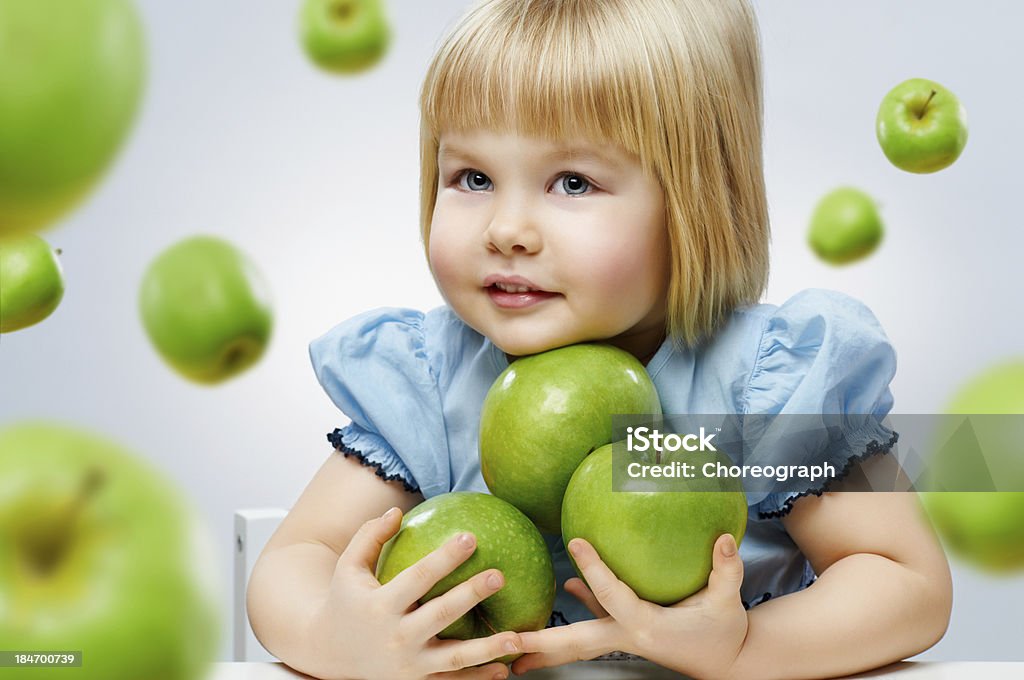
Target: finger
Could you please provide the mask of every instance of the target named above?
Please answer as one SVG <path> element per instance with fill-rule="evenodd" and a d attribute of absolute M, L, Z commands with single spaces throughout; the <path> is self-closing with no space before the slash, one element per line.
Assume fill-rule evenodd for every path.
<path fill-rule="evenodd" d="M 402 512 L 400 508 L 393 507 L 381 516 L 367 521 L 356 531 L 338 560 L 338 566 L 355 568 L 361 571 L 368 571 L 373 575 L 383 545 L 397 532 L 401 525 Z"/>
<path fill-rule="evenodd" d="M 402 625 L 407 625 L 413 639 L 425 639 L 435 636 L 479 603 L 499 590 L 505 583 L 502 573 L 494 568 L 480 573 L 453 588 L 446 593 L 431 600 L 408 615 Z"/>
<path fill-rule="evenodd" d="M 611 618 L 605 618 L 549 628 L 539 631 L 520 633 L 525 654 L 512 664 L 512 671 L 516 674 L 521 674 L 531 670 L 591 659 L 614 650 L 610 640 L 611 628 L 615 623 Z"/>
<path fill-rule="evenodd" d="M 743 562 L 739 555 L 735 540 L 731 534 L 723 534 L 716 542 L 713 549 L 713 565 L 707 588 L 708 598 L 721 603 L 732 604 L 741 602 L 740 589 L 743 579 Z"/>
<path fill-rule="evenodd" d="M 460 533 L 446 541 L 445 543 L 399 573 L 382 588 L 391 603 L 390 609 L 396 613 L 405 612 L 431 589 L 439 581 L 470 557 L 476 546 L 475 537 L 470 533 Z"/>
<path fill-rule="evenodd" d="M 605 565 L 591 544 L 584 539 L 574 538 L 569 543 L 569 550 L 598 602 L 610 616 L 616 619 L 628 620 L 641 605 L 641 601 L 630 587 L 617 578 L 613 572 Z"/>
<path fill-rule="evenodd" d="M 583 580 L 578 578 L 570 578 L 564 585 L 564 589 L 581 601 L 596 618 L 603 618 L 609 615 L 593 593 Z"/>
<path fill-rule="evenodd" d="M 496 679 L 505 680 L 509 677 L 510 672 L 507 665 L 500 663 L 494 663 L 483 666 L 471 667 L 449 672 L 433 673 L 427 676 L 428 680 L 492 680 Z"/>
<path fill-rule="evenodd" d="M 486 637 L 469 640 L 436 640 L 428 645 L 422 656 L 427 671 L 432 673 L 453 671 L 490 662 L 507 655 L 522 653 L 522 642 L 518 633 L 508 631 Z"/>

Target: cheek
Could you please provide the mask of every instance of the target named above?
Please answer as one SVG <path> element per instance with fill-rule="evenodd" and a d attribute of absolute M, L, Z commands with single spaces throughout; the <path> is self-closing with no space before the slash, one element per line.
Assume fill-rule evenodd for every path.
<path fill-rule="evenodd" d="M 428 248 L 428 257 L 431 271 L 436 282 L 443 292 L 445 288 L 451 285 L 455 271 L 454 262 L 455 258 L 451 250 L 447 245 L 443 230 L 432 228 Z"/>
<path fill-rule="evenodd" d="M 592 286 L 598 298 L 611 305 L 649 303 L 662 295 L 668 284 L 669 243 L 666 235 L 662 238 L 664 227 L 659 225 L 662 231 L 657 236 L 645 239 L 627 238 L 610 239 L 603 242 L 590 242 L 579 254 L 580 266 L 576 268 L 576 275 L 579 282 Z"/>
<path fill-rule="evenodd" d="M 470 253 L 471 245 L 467 240 L 466 228 L 453 215 L 451 211 L 436 209 L 432 221 L 428 247 L 428 256 L 431 272 L 443 296 L 448 299 L 459 291 L 460 285 L 464 287 L 467 277 L 471 275 L 471 269 L 468 265 L 473 261 Z"/>

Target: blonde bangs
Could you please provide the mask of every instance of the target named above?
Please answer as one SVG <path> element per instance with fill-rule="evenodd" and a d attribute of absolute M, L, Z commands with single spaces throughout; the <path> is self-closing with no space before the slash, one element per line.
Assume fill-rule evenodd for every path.
<path fill-rule="evenodd" d="M 651 111 L 638 111 L 650 93 L 637 91 L 635 76 L 626 72 L 622 51 L 609 49 L 605 37 L 617 20 L 603 3 L 590 0 L 521 0 L 517 2 L 483 4 L 472 11 L 439 52 L 429 70 L 420 105 L 426 133 L 436 140 L 444 129 L 461 130 L 480 128 L 513 132 L 549 139 L 572 139 L 576 137 L 611 143 L 641 157 L 643 133 L 627 123 L 650 116 Z"/>

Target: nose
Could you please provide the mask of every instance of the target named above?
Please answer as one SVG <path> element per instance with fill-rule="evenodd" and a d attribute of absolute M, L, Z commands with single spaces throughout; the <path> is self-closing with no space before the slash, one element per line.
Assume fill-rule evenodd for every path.
<path fill-rule="evenodd" d="M 541 233 L 535 218 L 524 201 L 505 201 L 502 205 L 498 205 L 485 233 L 488 248 L 503 255 L 522 254 L 532 254 L 538 252 L 542 245 Z"/>

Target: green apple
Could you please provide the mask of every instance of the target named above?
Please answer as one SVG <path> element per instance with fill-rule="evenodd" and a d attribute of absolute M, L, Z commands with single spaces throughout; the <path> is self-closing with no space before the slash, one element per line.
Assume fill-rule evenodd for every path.
<path fill-rule="evenodd" d="M 477 574 L 495 568 L 503 573 L 505 585 L 441 632 L 437 637 L 463 640 L 488 636 L 503 631 L 530 631 L 544 628 L 551 615 L 555 593 L 554 573 L 550 556 L 544 540 L 534 525 L 513 506 L 489 494 L 470 492 L 452 492 L 432 497 L 405 514 L 399 532 L 383 546 L 377 567 L 377 577 L 383 585 L 456 535 L 467 531 L 476 537 L 477 547 L 469 559 L 440 581 L 420 600 L 422 604 L 446 592 Z M 516 657 L 510 656 L 500 659 L 507 664 Z"/>
<path fill-rule="evenodd" d="M 111 162 L 131 126 L 137 110 L 143 86 L 145 67 L 144 36 L 137 12 L 130 0 L 0 0 L 0 234 L 46 228 L 82 200 Z"/>
<path fill-rule="evenodd" d="M 840 187 L 827 194 L 820 200 L 811 217 L 808 241 L 811 248 L 823 260 L 833 265 L 847 264 L 866 257 L 876 249 L 883 237 L 883 225 L 876 204 L 867 193 L 852 187 Z"/>
<path fill-rule="evenodd" d="M 944 169 L 957 160 L 966 145 L 968 134 L 965 109 L 955 95 L 938 83 L 922 78 L 912 78 L 896 86 L 881 101 L 876 120 L 876 132 L 878 141 L 887 158 L 898 168 L 913 173 L 931 173 Z"/>
<path fill-rule="evenodd" d="M 563 347 L 516 360 L 497 378 L 488 392 L 482 407 L 480 430 L 481 472 L 490 492 L 516 506 L 545 532 L 557 534 L 560 528 L 562 498 L 574 470 L 589 453 L 612 440 L 612 415 L 661 414 L 660 398 L 643 365 L 628 352 L 609 345 L 587 343 Z"/>
<path fill-rule="evenodd" d="M 989 491 L 985 492 L 933 492 L 921 494 L 922 500 L 936 530 L 953 553 L 973 565 L 994 572 L 1018 571 L 1024 569 L 1024 491 Z M 1024 414 L 1024 359 L 995 365 L 966 384 L 955 396 L 947 411 L 954 414 L 1015 414 L 1015 418 L 997 419 L 990 417 L 978 421 L 976 433 L 980 449 L 1001 488 L 1024 488 Z M 951 478 L 950 487 L 963 477 L 957 471 L 963 462 L 954 459 L 956 451 L 943 447 L 931 460 L 933 479 Z"/>
<path fill-rule="evenodd" d="M 261 357 L 270 338 L 272 327 L 272 312 L 265 283 L 255 266 L 245 255 L 227 241 L 211 236 L 195 236 L 177 243 L 158 256 L 145 273 L 140 292 L 140 311 L 144 326 L 153 344 L 165 360 L 183 376 L 202 384 L 218 383 L 245 370 Z"/>
<path fill-rule="evenodd" d="M 706 586 L 712 567 L 713 546 L 721 534 L 732 534 L 738 545 L 744 536 L 747 518 L 746 496 L 738 479 L 707 479 L 699 476 L 691 480 L 674 480 L 672 488 L 685 490 L 667 491 L 663 481 L 629 478 L 626 472 L 628 463 L 637 460 L 633 454 L 613 455 L 613 444 L 607 444 L 588 456 L 573 474 L 565 494 L 562 511 L 562 535 L 566 548 L 573 538 L 583 538 L 592 544 L 606 565 L 642 599 L 662 605 L 673 604 Z M 688 454 L 663 453 L 660 463 L 693 461 Z M 616 478 L 624 481 L 620 491 L 613 491 L 613 466 L 617 466 Z"/>
<path fill-rule="evenodd" d="M 390 39 L 390 32 L 381 0 L 306 0 L 301 13 L 301 36 L 306 53 L 314 63 L 325 70 L 337 73 L 350 74 L 366 70 L 378 62 L 387 49 Z"/>
<path fill-rule="evenodd" d="M 0 238 L 0 334 L 22 329 L 37 323 L 49 316 L 58 306 L 64 294 L 64 283 L 62 269 L 57 255 L 44 240 L 33 234 L 17 234 Z"/>
<path fill-rule="evenodd" d="M 190 680 L 201 676 L 216 653 L 220 635 L 218 608 L 221 602 L 211 536 L 187 500 L 150 465 L 111 442 L 92 433 L 60 425 L 35 422 L 9 426 L 0 431 L 0 646 L 5 651 L 81 651 L 81 668 L 0 668 L 0 678 L 51 680 L 74 677 L 84 680 L 136 680 L 143 678 Z"/>

